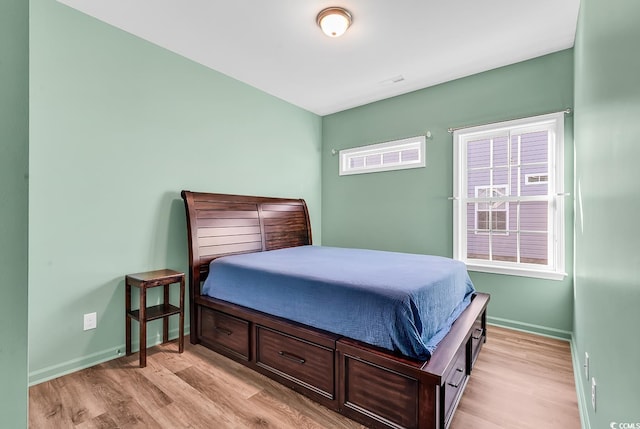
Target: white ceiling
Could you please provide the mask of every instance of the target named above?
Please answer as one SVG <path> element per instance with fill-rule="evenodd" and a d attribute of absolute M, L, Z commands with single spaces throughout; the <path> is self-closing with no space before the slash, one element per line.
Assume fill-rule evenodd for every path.
<path fill-rule="evenodd" d="M 64 4 L 319 115 L 324 115 L 568 48 L 573 46 L 580 0 L 262 0 L 58 0 Z M 329 38 L 322 33 L 315 21 L 318 12 L 328 6 L 343 6 L 353 14 L 353 24 L 341 38 Z M 397 83 L 389 83 L 399 75 L 405 79 Z"/>

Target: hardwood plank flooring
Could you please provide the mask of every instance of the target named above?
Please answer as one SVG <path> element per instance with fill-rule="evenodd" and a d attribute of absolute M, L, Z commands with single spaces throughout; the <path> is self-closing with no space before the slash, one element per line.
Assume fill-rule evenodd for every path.
<path fill-rule="evenodd" d="M 361 425 L 325 408 L 281 385 L 205 348 L 185 342 L 185 352 L 178 355 L 174 342 L 149 349 L 146 368 L 138 368 L 138 354 L 117 359 L 31 387 L 29 391 L 29 424 L 31 429 L 80 428 L 84 429 L 113 428 L 260 428 L 305 429 L 324 428 L 363 429 Z M 570 350 L 567 342 L 491 326 L 488 330 L 488 341 L 484 346 L 451 424 L 451 429 L 539 428 L 556 427 L 571 429 L 580 427 Z"/>
<path fill-rule="evenodd" d="M 530 429 L 551 428 L 580 429 L 580 422 L 570 346 L 568 342 L 550 338 L 492 326 L 488 326 L 487 331 L 488 338 L 477 360 L 468 384 L 452 420 L 451 429 L 488 429 L 507 428 Z"/>

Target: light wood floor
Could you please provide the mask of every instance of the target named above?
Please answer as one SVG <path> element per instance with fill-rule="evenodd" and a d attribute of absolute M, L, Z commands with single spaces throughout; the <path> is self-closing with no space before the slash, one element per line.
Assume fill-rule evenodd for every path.
<path fill-rule="evenodd" d="M 31 387 L 29 403 L 29 423 L 31 429 L 71 428 L 359 428 L 363 427 L 248 369 L 201 346 L 193 346 L 186 341 L 184 354 L 177 354 L 175 342 L 149 349 L 147 368 L 138 368 L 138 354 L 118 359 Z M 555 428 L 572 429 L 580 426 L 569 344 L 565 342 L 490 326 L 488 342 L 484 346 L 451 425 L 451 429 L 532 428 Z"/>

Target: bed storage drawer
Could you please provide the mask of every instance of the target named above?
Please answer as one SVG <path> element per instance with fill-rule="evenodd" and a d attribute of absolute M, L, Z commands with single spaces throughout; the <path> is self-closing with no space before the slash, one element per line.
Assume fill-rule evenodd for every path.
<path fill-rule="evenodd" d="M 209 309 L 205 307 L 200 307 L 201 314 L 200 331 L 201 340 L 217 350 L 228 355 L 232 355 L 245 360 L 249 360 L 249 322 L 239 318 L 217 311 Z"/>
<path fill-rule="evenodd" d="M 467 363 L 467 347 L 464 343 L 457 352 L 444 378 L 444 382 L 441 388 L 442 396 L 442 409 L 446 428 L 450 419 L 455 409 L 466 384 L 468 378 Z"/>
<path fill-rule="evenodd" d="M 341 406 L 345 415 L 363 422 L 368 426 L 378 427 L 409 428 L 419 428 L 420 386 L 420 381 L 414 378 L 368 361 L 345 353 L 340 355 L 342 375 L 340 382 Z"/>
<path fill-rule="evenodd" d="M 328 399 L 334 399 L 335 395 L 334 380 L 335 355 L 334 349 L 313 343 L 257 324 L 256 329 L 256 363 L 259 367 L 286 379 L 295 384 L 291 386 L 295 389 L 296 385 L 312 391 Z"/>
<path fill-rule="evenodd" d="M 472 368 L 477 358 L 481 348 L 485 341 L 486 336 L 484 318 L 483 319 L 484 313 L 475 320 L 475 321 L 471 330 L 471 336 L 470 340 L 471 344 L 471 351 L 470 355 L 471 359 L 471 366 Z"/>

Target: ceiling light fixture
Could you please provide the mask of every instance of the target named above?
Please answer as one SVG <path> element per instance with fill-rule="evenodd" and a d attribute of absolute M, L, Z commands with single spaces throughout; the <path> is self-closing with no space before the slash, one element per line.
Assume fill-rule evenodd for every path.
<path fill-rule="evenodd" d="M 321 10 L 317 16 L 317 23 L 325 34 L 330 37 L 338 37 L 345 33 L 351 24 L 352 22 L 352 15 L 346 9 L 339 7 L 331 7 Z"/>

